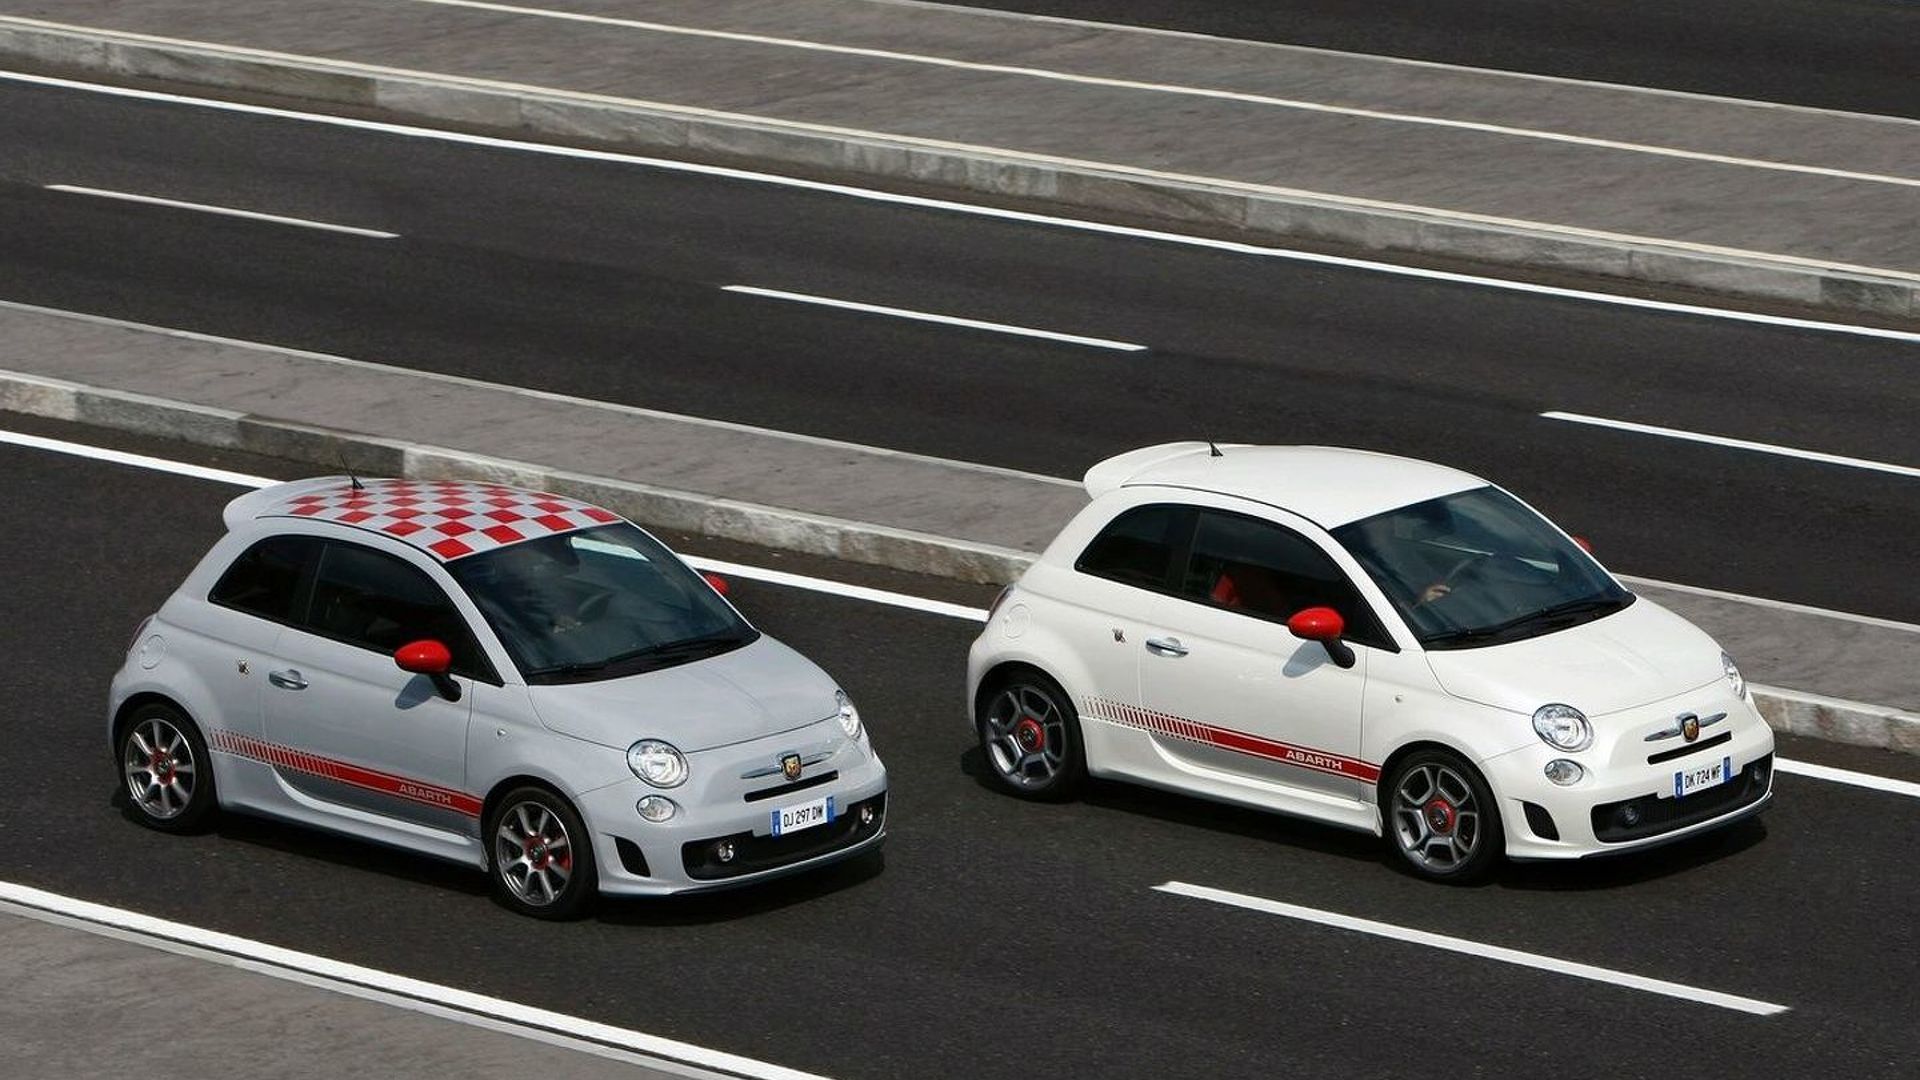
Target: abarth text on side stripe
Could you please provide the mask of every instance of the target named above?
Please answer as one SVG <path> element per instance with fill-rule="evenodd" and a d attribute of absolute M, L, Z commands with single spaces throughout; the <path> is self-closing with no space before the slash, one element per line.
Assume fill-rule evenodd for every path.
<path fill-rule="evenodd" d="M 1084 480 L 1093 501 L 997 601 L 970 652 L 967 707 L 993 774 L 1008 791 L 1035 798 L 1067 798 L 1086 775 L 1123 779 L 1381 834 L 1417 874 L 1460 882 L 1483 876 L 1499 858 L 1564 859 L 1635 850 L 1719 827 L 1759 812 L 1771 799 L 1773 739 L 1731 658 L 1691 623 L 1624 588 L 1575 540 L 1498 486 L 1441 465 L 1355 450 L 1176 443 L 1133 451 L 1093 466 Z"/>
<path fill-rule="evenodd" d="M 605 509 L 561 497 L 482 483 L 326 478 L 269 487 L 237 498 L 225 510 L 226 533 L 163 606 L 141 626 L 110 689 L 109 736 L 133 815 L 158 830 L 187 831 L 220 807 L 285 818 L 485 869 L 501 902 L 526 914 L 556 919 L 581 913 L 597 894 L 656 895 L 741 885 L 875 850 L 884 839 L 887 776 L 852 702 L 818 666 L 752 627 L 720 593 L 725 583 L 701 577 L 653 537 Z"/>

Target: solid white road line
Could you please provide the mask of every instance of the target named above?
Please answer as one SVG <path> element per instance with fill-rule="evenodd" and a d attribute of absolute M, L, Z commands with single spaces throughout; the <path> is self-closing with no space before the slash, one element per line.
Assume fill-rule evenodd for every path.
<path fill-rule="evenodd" d="M 17 906 L 23 914 L 56 916 L 59 922 L 221 962 L 246 970 L 488 1028 L 644 1064 L 684 1065 L 754 1080 L 824 1080 L 813 1074 L 653 1035 L 264 943 L 258 941 L 0 880 L 0 902 Z"/>
<path fill-rule="evenodd" d="M 1801 614 L 1815 616 L 1903 632 L 1920 634 L 1920 624 L 1916 624 L 1801 604 L 1652 579 L 1616 574 L 1619 579 L 1633 585 L 1645 586 Z"/>
<path fill-rule="evenodd" d="M 1920 332 L 1785 317 L 1494 278 L 977 205 L 732 168 L 283 109 L 0 70 L 0 80 L 211 110 L 262 116 L 412 138 L 609 163 L 778 186 L 877 203 L 906 206 L 1087 233 L 1425 280 L 1674 314 L 1920 344 Z M 558 92 L 545 88 L 441 76 L 327 61 L 321 66 L 445 81 L 500 90 L 656 108 L 686 114 L 738 119 L 727 114 L 666 104 Z M 278 60 L 316 63 L 315 58 L 212 46 L 195 42 L 173 42 Z M 1690 248 L 1698 246 L 1649 238 L 1615 237 L 1626 241 L 1640 239 L 1670 247 Z M 1343 201 L 1326 193 L 1303 193 L 1322 200 Z M 44 25 L 83 32 L 87 28 Z M 0 18 L 0 23 L 36 21 Z M 1368 204 L 1366 200 L 1345 200 L 1352 205 Z M 1001 157 L 1022 157 L 996 149 Z M 1114 166 L 1083 162 L 1114 171 Z"/>
<path fill-rule="evenodd" d="M 1763 453 L 1911 477 L 1920 477 L 1920 468 L 1856 458 L 1658 426 L 1565 412 L 1550 411 L 1539 414 L 1543 418 Z"/>
<path fill-rule="evenodd" d="M 821 593 L 977 623 L 987 620 L 986 609 L 772 569 L 682 553 L 684 560 L 697 569 L 780 586 Z M 282 481 L 278 480 L 0 429 L 0 444 L 9 444 L 256 489 Z M 1775 762 L 1780 771 L 1901 794 L 1911 794 L 1908 782 L 1779 759 Z"/>
<path fill-rule="evenodd" d="M 185 209 L 217 215 L 274 223 L 380 239 L 398 238 L 395 233 L 305 219 L 117 191 L 65 184 L 44 185 L 49 190 L 180 209 Z"/>
<path fill-rule="evenodd" d="M 1199 885 L 1169 881 L 1153 888 L 1163 892 L 1467 955 L 1763 1016 L 1787 1012 L 1788 1006 L 1493 945 Z"/>
<path fill-rule="evenodd" d="M 805 444 L 843 449 L 863 454 L 923 462 L 944 467 L 1080 489 L 1081 481 L 997 466 L 954 460 L 890 448 L 703 417 L 692 416 L 425 370 L 407 368 L 358 359 L 102 316 L 0 300 L 0 308 L 53 316 L 93 324 L 131 329 L 192 341 L 197 341 L 489 391 L 535 400 L 559 403 L 629 416 L 664 420 Z"/>
<path fill-rule="evenodd" d="M 1811 763 L 1776 758 L 1777 772 L 1845 784 L 1920 799 L 1920 783 L 1907 781 Z"/>
<path fill-rule="evenodd" d="M 420 3 L 717 40 L 1064 83 L 1208 99 L 1419 126 L 1425 126 L 1758 169 L 1799 173 L 1887 185 L 1920 187 L 1920 178 L 1871 173 L 1767 159 L 1760 159 L 1476 121 L 1388 111 L 1183 84 L 1157 83 L 1024 66 L 961 60 L 948 57 L 630 19 L 477 0 L 413 0 Z"/>
<path fill-rule="evenodd" d="M 135 467 L 239 486 L 258 488 L 281 482 L 273 479 L 111 449 L 0 429 L 0 443 Z"/>
<path fill-rule="evenodd" d="M 821 296 L 742 285 L 727 285 L 722 291 L 905 319 L 1043 339 L 1109 350 L 1133 352 L 1146 350 L 1147 346 L 1105 339 L 1082 336 L 1012 325 L 837 299 Z"/>

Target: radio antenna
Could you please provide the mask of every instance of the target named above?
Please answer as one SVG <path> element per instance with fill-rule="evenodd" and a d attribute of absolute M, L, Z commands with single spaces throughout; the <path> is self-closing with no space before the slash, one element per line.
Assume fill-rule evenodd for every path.
<path fill-rule="evenodd" d="M 343 451 L 336 448 L 336 456 L 343 470 L 349 477 L 351 491 L 360 492 L 365 490 L 364 486 L 345 459 Z"/>
<path fill-rule="evenodd" d="M 1210 452 L 1210 457 L 1219 458 L 1224 456 L 1222 452 L 1212 440 L 1207 440 Z"/>

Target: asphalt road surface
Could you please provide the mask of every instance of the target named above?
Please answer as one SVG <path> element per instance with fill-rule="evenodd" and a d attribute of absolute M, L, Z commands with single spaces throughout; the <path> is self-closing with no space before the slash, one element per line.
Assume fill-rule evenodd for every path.
<path fill-rule="evenodd" d="M 1916 80 L 1912 51 L 1920 36 L 1920 8 L 1905 0 L 1696 0 L 1678 5 L 1639 0 L 1468 0 L 1438 5 L 1417 0 L 1379 0 L 1365 4 L 1328 0 L 977 0 L 968 5 L 1464 65 L 1880 114 L 1920 117 L 1920 80 Z"/>
<path fill-rule="evenodd" d="M 1441 460 L 1496 479 L 1594 543 L 1608 562 L 1638 575 L 1918 622 L 1910 540 L 1920 529 L 1914 477 L 1541 419 L 1553 409 L 1899 464 L 1920 461 L 1915 343 L 1671 314 L 972 216 L 618 163 L 469 146 L 70 91 L 0 84 L 0 298 L 1067 476 L 1114 452 L 1173 438 L 1345 444 Z M 774 289 L 1144 345 L 1130 353 L 722 291 L 729 284 Z M 62 191 L 59 183 L 398 233 L 382 239 Z"/>
<path fill-rule="evenodd" d="M 1032 805 L 986 788 L 958 703 L 971 622 L 736 579 L 735 599 L 752 620 L 819 661 L 855 694 L 894 779 L 889 846 L 880 859 L 748 891 L 667 903 L 610 902 L 596 919 L 553 926 L 516 917 L 490 903 L 480 875 L 279 824 L 228 817 L 211 835 L 177 838 L 142 830 L 123 815 L 102 730 L 105 685 L 133 626 L 168 593 L 214 537 L 233 486 L 0 445 L 0 547 L 9 557 L 0 698 L 11 750 L 0 828 L 13 842 L 5 876 L 13 881 L 852 1080 L 928 1077 L 1407 1076 L 1751 1076 L 1761 1068 L 1784 1075 L 1911 1076 L 1920 1041 L 1910 1020 L 1914 923 L 1898 914 L 1920 909 L 1911 842 L 1920 804 L 1906 796 L 1781 775 L 1774 809 L 1735 830 L 1631 858 L 1564 866 L 1512 866 L 1478 889 L 1434 887 L 1396 870 L 1373 838 L 1139 790 L 1104 785 L 1075 805 Z M 1789 1011 L 1765 1017 L 1155 892 L 1166 881 L 1194 883 L 1777 1003 Z M 1912 759 L 1814 744 L 1782 744 L 1785 756 L 1920 776 Z M 269 475 L 289 475 L 286 465 L 136 442 L 131 448 Z M 784 568 L 846 577 L 864 570 L 790 558 Z M 10 425 L 87 442 L 100 434 L 43 422 Z M 730 548 L 713 553 L 748 563 L 773 557 Z M 912 591 L 910 578 L 881 574 L 882 585 Z"/>

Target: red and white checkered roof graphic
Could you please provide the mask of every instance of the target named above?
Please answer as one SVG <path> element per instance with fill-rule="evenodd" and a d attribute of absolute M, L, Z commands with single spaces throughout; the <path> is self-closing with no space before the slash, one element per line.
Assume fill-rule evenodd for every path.
<path fill-rule="evenodd" d="M 399 538 L 446 561 L 524 541 L 619 521 L 617 515 L 598 507 L 555 495 L 478 482 L 375 479 L 364 481 L 360 491 L 344 480 L 320 489 L 306 488 L 266 507 L 259 516 L 293 516 L 349 525 Z"/>

